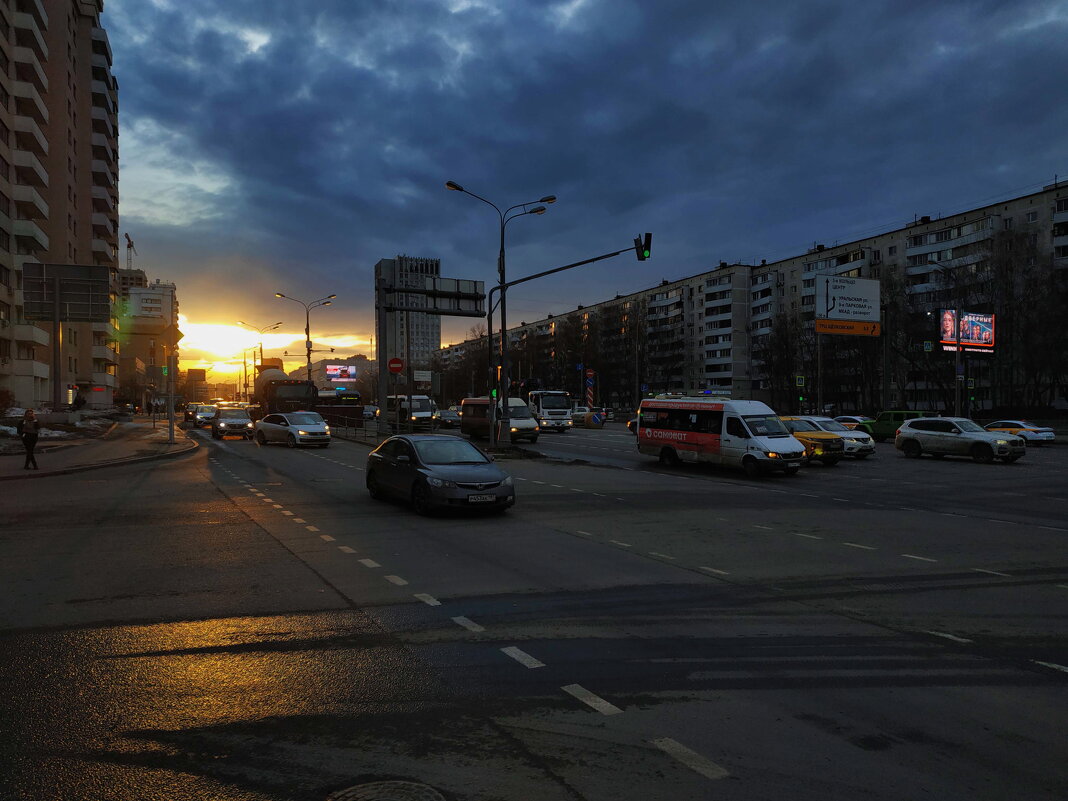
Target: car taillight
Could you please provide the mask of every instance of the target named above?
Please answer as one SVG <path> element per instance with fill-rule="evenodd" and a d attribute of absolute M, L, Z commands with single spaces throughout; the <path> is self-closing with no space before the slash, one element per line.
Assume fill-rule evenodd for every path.
<path fill-rule="evenodd" d="M 900 435 L 901 429 L 897 429 L 895 433 L 895 437 Z"/>

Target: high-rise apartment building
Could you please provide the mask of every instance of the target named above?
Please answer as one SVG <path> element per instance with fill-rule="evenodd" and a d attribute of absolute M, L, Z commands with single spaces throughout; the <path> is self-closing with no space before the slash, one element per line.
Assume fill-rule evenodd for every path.
<path fill-rule="evenodd" d="M 59 363 L 53 365 L 51 325 L 27 323 L 24 313 L 23 265 L 29 262 L 109 266 L 113 292 L 117 292 L 118 130 L 117 84 L 111 72 L 112 56 L 106 33 L 99 24 L 104 0 L 0 0 L 0 387 L 11 390 L 19 404 L 36 407 L 53 399 L 52 384 L 59 381 L 61 400 L 70 401 L 80 393 L 91 408 L 111 405 L 117 383 L 117 318 L 105 323 L 66 323 L 61 327 Z"/>
<path fill-rule="evenodd" d="M 429 369 L 432 359 L 440 349 L 441 316 L 408 311 L 391 315 L 393 325 L 386 328 L 379 352 L 387 358 L 395 357 L 405 359 L 414 369 L 423 370 Z M 380 280 L 394 287 L 426 288 L 426 277 L 440 277 L 440 259 L 399 256 L 393 259 L 382 259 L 375 266 L 376 282 Z M 394 294 L 396 305 L 411 307 L 427 307 L 427 299 L 424 294 Z M 383 330 L 377 326 L 378 320 L 376 315 L 376 330 Z"/>

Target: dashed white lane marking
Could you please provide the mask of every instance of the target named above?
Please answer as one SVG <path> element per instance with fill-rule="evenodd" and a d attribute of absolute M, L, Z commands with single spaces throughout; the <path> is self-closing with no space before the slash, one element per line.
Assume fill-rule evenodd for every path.
<path fill-rule="evenodd" d="M 264 496 L 265 497 L 261 497 L 261 501 L 268 503 L 274 503 L 274 499 L 268 498 Z"/>
<path fill-rule="evenodd" d="M 700 569 L 719 575 L 729 575 L 728 571 L 721 570 L 710 567 L 705 566 L 701 566 Z"/>
<path fill-rule="evenodd" d="M 727 770 L 703 756 L 670 738 L 662 738 L 650 741 L 656 747 L 702 776 L 712 780 L 727 778 L 730 774 Z"/>
<path fill-rule="evenodd" d="M 532 480 L 532 483 L 542 485 L 544 485 L 546 482 L 541 481 L 537 480 Z"/>
<path fill-rule="evenodd" d="M 1057 585 L 1057 587 L 1063 589 L 1068 589 L 1068 585 L 1060 584 Z"/>
<path fill-rule="evenodd" d="M 1068 673 L 1068 667 L 1054 663 L 1037 660 L 1031 660 L 1036 664 L 1066 673 Z"/>
<path fill-rule="evenodd" d="M 850 499 L 832 497 L 832 500 L 841 502 L 845 502 L 847 503 L 851 502 Z"/>
<path fill-rule="evenodd" d="M 613 539 L 608 541 L 618 546 L 622 547 L 626 547 L 628 548 L 633 546 L 629 543 L 627 543 Z"/>
<path fill-rule="evenodd" d="M 846 546 L 851 547 L 868 550 L 876 550 L 876 547 L 864 545 L 856 543 L 848 542 L 841 543 Z"/>
<path fill-rule="evenodd" d="M 371 559 L 360 559 L 360 563 L 369 568 L 378 568 L 382 566 L 380 564 Z"/>
<path fill-rule="evenodd" d="M 672 556 L 665 554 L 657 552 L 649 552 L 649 554 L 657 557 L 671 560 L 675 560 L 677 558 Z"/>
<path fill-rule="evenodd" d="M 338 549 L 343 552 L 352 554 L 357 552 L 349 546 L 338 546 Z"/>
<path fill-rule="evenodd" d="M 764 530 L 773 530 L 773 527 L 756 524 L 755 523 L 752 527 Z"/>
<path fill-rule="evenodd" d="M 550 486 L 554 487 L 555 488 L 565 488 L 561 485 L 551 484 Z"/>
<path fill-rule="evenodd" d="M 986 569 L 973 568 L 972 570 L 975 572 L 979 572 L 1003 577 L 1011 577 L 1010 574 L 1005 573 Z"/>
<path fill-rule="evenodd" d="M 626 499 L 621 497 L 617 497 L 616 500 L 621 501 L 625 501 Z"/>
<path fill-rule="evenodd" d="M 458 616 L 450 618 L 452 621 L 472 632 L 481 632 L 485 630 L 482 626 L 476 623 L 464 616 Z"/>
<path fill-rule="evenodd" d="M 387 575 L 383 577 L 388 581 L 398 586 L 406 586 L 409 582 L 398 576 L 394 575 Z"/>
<path fill-rule="evenodd" d="M 1057 531 L 1063 531 L 1066 529 L 1059 527 L 1050 526 L 1042 525 L 1038 525 L 1035 527 L 1043 529 Z"/>
<path fill-rule="evenodd" d="M 938 560 L 931 558 L 924 557 L 916 555 L 908 554 L 901 554 L 902 557 L 917 560 L 929 562 L 937 562 Z"/>
<path fill-rule="evenodd" d="M 329 535 L 325 534 L 321 534 L 320 537 L 323 540 L 327 542 L 331 542 L 335 541 L 335 538 Z M 313 527 L 308 527 L 311 528 Z"/>
<path fill-rule="evenodd" d="M 561 687 L 561 689 L 574 697 L 578 700 L 604 715 L 622 714 L 623 710 L 577 684 L 572 684 Z"/>
<path fill-rule="evenodd" d="M 583 530 L 576 530 L 576 533 L 586 536 L 593 536 L 591 533 Z"/>
<path fill-rule="evenodd" d="M 281 513 L 282 514 L 286 516 L 293 516 L 294 514 L 293 512 L 285 510 L 282 510 Z"/>
<path fill-rule="evenodd" d="M 571 491 L 582 493 L 586 492 L 585 491 L 581 489 L 573 488 L 571 488 Z"/>
<path fill-rule="evenodd" d="M 315 532 L 321 531 L 316 526 L 310 525 L 306 527 L 308 531 Z"/>
<path fill-rule="evenodd" d="M 284 507 L 280 504 L 272 504 L 273 508 L 280 509 L 281 509 Z"/>
<path fill-rule="evenodd" d="M 816 494 L 802 493 L 798 493 L 800 496 L 813 498 L 817 498 L 820 496 Z"/>
<path fill-rule="evenodd" d="M 970 644 L 974 642 L 973 640 L 946 633 L 934 631 L 925 631 L 924 633 L 956 642 L 964 644 Z"/>
<path fill-rule="evenodd" d="M 818 540 L 822 540 L 823 537 L 815 535 L 807 534 L 798 532 L 794 532 L 795 536 L 796 536 Z"/>
<path fill-rule="evenodd" d="M 529 669 L 534 669 L 544 667 L 544 663 L 516 647 L 507 647 L 499 649 L 504 653 Z"/>
<path fill-rule="evenodd" d="M 985 519 L 989 522 L 1011 525 L 1017 525 L 1017 523 L 1013 521 L 1002 520 L 998 519 Z"/>
<path fill-rule="evenodd" d="M 293 521 L 294 522 L 302 524 L 306 522 L 304 519 L 295 517 L 294 516 Z"/>
<path fill-rule="evenodd" d="M 416 593 L 414 597 L 430 606 L 440 606 L 441 602 L 429 594 L 423 593 Z"/>

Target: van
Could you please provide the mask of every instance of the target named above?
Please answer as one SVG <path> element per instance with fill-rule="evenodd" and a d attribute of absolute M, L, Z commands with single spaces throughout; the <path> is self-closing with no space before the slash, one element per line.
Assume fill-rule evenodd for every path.
<path fill-rule="evenodd" d="M 659 397 L 641 400 L 636 427 L 639 453 L 658 457 L 662 463 L 699 462 L 742 468 L 750 478 L 767 472 L 780 471 L 788 475 L 797 474 L 805 454 L 805 449 L 771 408 L 762 402 L 702 396 L 698 397 Z"/>
<path fill-rule="evenodd" d="M 410 425 L 414 428 L 430 428 L 434 411 L 436 406 L 428 395 L 389 395 L 386 399 L 386 405 L 378 411 L 378 416 L 395 427 L 399 418 L 402 430 Z"/>
<path fill-rule="evenodd" d="M 490 402 L 489 397 L 463 398 L 460 408 L 460 432 L 472 437 L 489 438 L 490 422 L 489 418 Z M 535 443 L 541 430 L 526 403 L 519 397 L 508 397 L 509 406 L 510 440 L 514 442 L 525 440 Z"/>

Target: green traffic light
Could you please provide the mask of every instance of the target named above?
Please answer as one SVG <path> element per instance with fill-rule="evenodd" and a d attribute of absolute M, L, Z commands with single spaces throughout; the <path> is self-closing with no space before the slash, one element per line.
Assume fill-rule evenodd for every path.
<path fill-rule="evenodd" d="M 495 400 L 498 396 L 498 390 L 495 388 L 491 390 L 491 397 Z"/>

